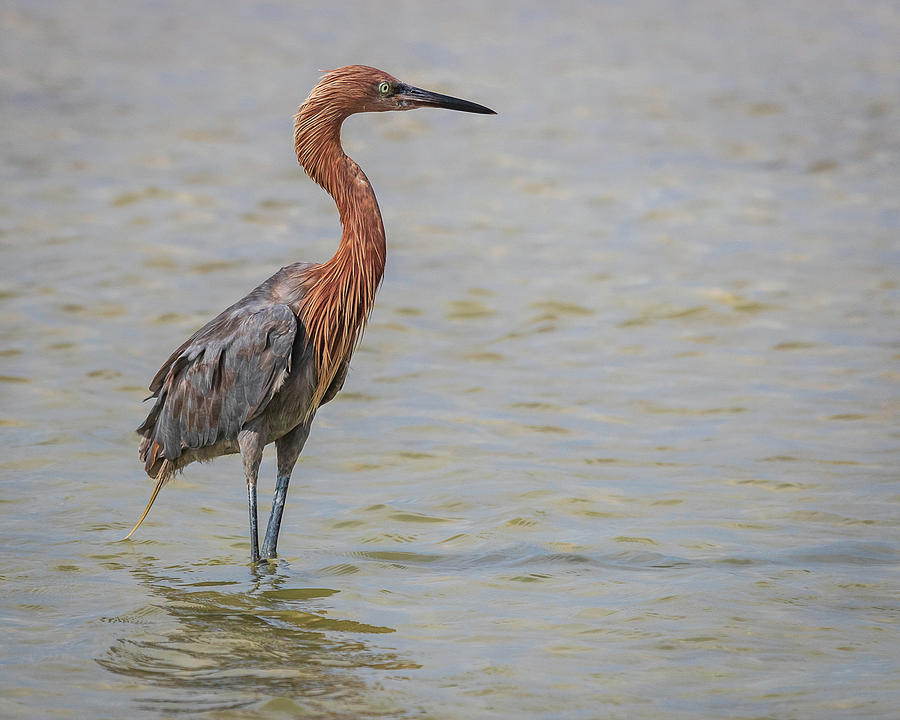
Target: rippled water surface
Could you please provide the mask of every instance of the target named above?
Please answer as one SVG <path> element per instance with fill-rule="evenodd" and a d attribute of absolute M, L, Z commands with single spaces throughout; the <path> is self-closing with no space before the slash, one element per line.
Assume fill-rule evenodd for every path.
<path fill-rule="evenodd" d="M 293 3 L 4 3 L 0 52 L 0 440 L 0 576 L 0 716 L 67 717 L 791 718 L 895 717 L 900 703 L 900 486 L 898 282 L 900 210 L 900 7 L 895 3 L 630 3 Z M 334 205 L 298 169 L 292 154 L 290 115 L 325 67 L 370 63 L 413 83 L 493 106 L 498 117 L 424 111 L 355 117 L 344 128 L 347 151 L 365 168 L 379 196 L 389 237 L 389 263 L 375 312 L 342 394 L 322 411 L 293 479 L 276 565 L 256 570 L 247 563 L 245 489 L 237 457 L 193 467 L 164 491 L 134 541 L 120 542 L 150 495 L 132 431 L 143 419 L 147 383 L 167 354 L 197 327 L 285 263 L 328 258 L 339 234 Z M 271 492 L 276 467 L 268 455 L 260 475 L 263 499 Z"/>

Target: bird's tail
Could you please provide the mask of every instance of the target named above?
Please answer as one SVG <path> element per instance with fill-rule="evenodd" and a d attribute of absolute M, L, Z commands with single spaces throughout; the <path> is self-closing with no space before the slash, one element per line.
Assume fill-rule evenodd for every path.
<path fill-rule="evenodd" d="M 158 494 L 167 479 L 165 475 L 163 475 L 158 480 L 145 509 L 143 513 L 133 528 L 123 540 L 129 539 L 142 523 L 148 514 L 155 501 Z"/>

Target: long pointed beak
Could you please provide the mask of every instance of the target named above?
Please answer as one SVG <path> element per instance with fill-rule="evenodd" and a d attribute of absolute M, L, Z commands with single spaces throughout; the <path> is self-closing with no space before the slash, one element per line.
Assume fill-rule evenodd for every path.
<path fill-rule="evenodd" d="M 403 105 L 407 105 L 409 109 L 420 107 L 434 107 L 480 114 L 496 114 L 496 112 L 484 106 L 468 101 L 403 84 L 397 89 L 395 95 L 396 99 Z"/>

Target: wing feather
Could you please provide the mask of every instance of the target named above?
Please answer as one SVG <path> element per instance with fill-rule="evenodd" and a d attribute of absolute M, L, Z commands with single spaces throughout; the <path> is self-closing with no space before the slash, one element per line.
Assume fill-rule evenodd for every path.
<path fill-rule="evenodd" d="M 202 328 L 172 354 L 151 382 L 150 389 L 156 402 L 147 418 L 137 431 L 145 437 L 141 447 L 141 459 L 145 461 L 148 473 L 155 477 L 165 460 L 175 461 L 186 448 L 206 447 L 228 438 L 236 438 L 242 427 L 263 412 L 291 369 L 291 358 L 298 325 L 297 317 L 286 304 L 257 303 L 233 306 Z"/>

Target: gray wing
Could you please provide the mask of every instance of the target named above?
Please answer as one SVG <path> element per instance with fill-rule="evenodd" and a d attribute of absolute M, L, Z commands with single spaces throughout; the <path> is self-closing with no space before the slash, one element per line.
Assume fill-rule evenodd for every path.
<path fill-rule="evenodd" d="M 287 305 L 254 303 L 248 306 L 234 305 L 202 328 L 172 354 L 151 382 L 150 389 L 157 402 L 138 431 L 144 437 L 140 451 L 148 473 L 155 477 L 164 460 L 176 460 L 185 448 L 207 447 L 227 438 L 236 438 L 241 428 L 263 411 L 290 371 L 292 351 L 298 328 L 298 319 Z"/>

